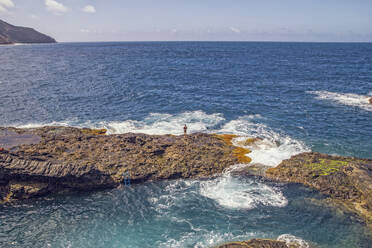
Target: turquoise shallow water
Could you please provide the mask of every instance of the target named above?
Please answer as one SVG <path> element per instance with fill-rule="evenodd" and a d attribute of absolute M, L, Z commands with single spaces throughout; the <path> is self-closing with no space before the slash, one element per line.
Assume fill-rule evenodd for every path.
<path fill-rule="evenodd" d="M 269 183 L 264 183 L 257 179 L 225 176 L 221 178 L 207 181 L 173 181 L 140 185 L 100 192 L 89 195 L 78 195 L 58 197 L 28 201 L 10 206 L 1 206 L 0 244 L 4 247 L 210 247 L 231 240 L 244 240 L 255 237 L 274 238 L 289 234 L 320 247 L 370 247 L 371 239 L 366 237 L 364 225 L 350 215 L 326 207 L 320 203 L 322 197 L 302 187 L 277 185 Z"/>
<path fill-rule="evenodd" d="M 155 42 L 151 43 L 66 43 L 46 45 L 2 46 L 0 52 L 0 125 L 26 127 L 49 125 L 66 125 L 107 128 L 110 133 L 141 132 L 152 134 L 181 134 L 183 125 L 187 123 L 191 132 L 233 133 L 244 136 L 258 136 L 264 139 L 263 145 L 252 153 L 253 162 L 274 166 L 291 155 L 310 150 L 334 154 L 372 158 L 372 108 L 368 104 L 368 98 L 372 93 L 372 43 L 317 43 Z M 371 247 L 371 239 L 365 235 L 363 224 L 352 216 L 331 209 L 309 198 L 321 199 L 320 195 L 298 186 L 277 185 L 254 178 L 238 178 L 226 175 L 207 181 L 172 181 L 141 185 L 83 195 L 73 195 L 44 198 L 0 207 L 0 247 L 207 247 L 229 240 L 240 240 L 254 237 L 287 238 L 291 235 L 320 247 Z"/>

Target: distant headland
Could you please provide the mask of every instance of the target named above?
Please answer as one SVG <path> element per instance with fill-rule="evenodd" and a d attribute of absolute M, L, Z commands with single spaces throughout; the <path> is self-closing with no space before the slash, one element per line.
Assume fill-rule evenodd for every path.
<path fill-rule="evenodd" d="M 0 20 L 0 45 L 19 43 L 56 43 L 56 40 L 51 37 L 41 33 L 37 31 L 32 28 L 15 26 Z"/>

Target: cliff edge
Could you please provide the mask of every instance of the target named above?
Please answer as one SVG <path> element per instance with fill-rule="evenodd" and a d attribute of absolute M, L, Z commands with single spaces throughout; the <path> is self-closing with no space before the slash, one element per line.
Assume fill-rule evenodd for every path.
<path fill-rule="evenodd" d="M 31 28 L 15 26 L 0 20 L 0 44 L 26 43 L 54 43 L 57 41 L 56 40 Z"/>

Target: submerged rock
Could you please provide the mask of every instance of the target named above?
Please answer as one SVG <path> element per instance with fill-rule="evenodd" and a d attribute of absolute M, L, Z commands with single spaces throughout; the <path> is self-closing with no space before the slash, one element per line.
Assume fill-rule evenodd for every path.
<path fill-rule="evenodd" d="M 350 210 L 356 213 L 364 219 L 372 227 L 372 159 L 361 159 L 349 157 L 333 156 L 317 153 L 302 153 L 282 162 L 279 166 L 266 170 L 266 177 L 284 182 L 300 183 L 313 188 L 341 203 Z"/>
<path fill-rule="evenodd" d="M 82 129 L 69 127 L 43 127 L 31 129 L 0 128 L 0 147 L 6 148 L 0 151 L 0 200 L 5 201 L 28 198 L 45 195 L 52 193 L 70 191 L 89 191 L 95 189 L 117 187 L 124 179 L 127 172 L 132 184 L 148 181 L 167 179 L 207 177 L 220 173 L 226 168 L 234 164 L 241 163 L 241 154 L 237 154 L 236 148 L 219 136 L 210 134 L 193 134 L 184 136 L 135 134 L 131 133 L 116 135 L 103 135 L 105 130 Z"/>
<path fill-rule="evenodd" d="M 294 243 L 293 244 L 289 244 L 283 241 L 274 240 L 268 239 L 252 239 L 248 241 L 240 241 L 228 243 L 217 247 L 215 248 L 300 248 L 300 246 Z"/>

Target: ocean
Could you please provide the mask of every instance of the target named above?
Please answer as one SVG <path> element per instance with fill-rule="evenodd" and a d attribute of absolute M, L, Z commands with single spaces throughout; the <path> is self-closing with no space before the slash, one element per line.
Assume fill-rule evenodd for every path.
<path fill-rule="evenodd" d="M 190 132 L 227 133 L 264 139 L 263 145 L 249 155 L 254 163 L 276 166 L 284 159 L 305 151 L 313 151 L 336 155 L 372 158 L 372 106 L 367 102 L 372 95 L 372 43 L 290 43 L 268 42 L 115 42 L 111 43 L 66 43 L 34 45 L 0 46 L 0 126 L 31 127 L 50 125 L 66 125 L 80 127 L 106 128 L 110 134 L 132 132 L 152 134 L 182 134 L 184 123 Z M 0 247 L 211 247 L 228 241 L 255 238 L 269 238 L 285 240 L 299 239 L 304 247 L 371 247 L 372 239 L 367 235 L 365 225 L 354 216 L 324 204 L 324 197 L 313 191 L 298 185 L 287 185 L 270 182 L 257 178 L 249 178 L 226 171 L 221 177 L 205 180 L 175 180 L 137 185 L 93 193 L 48 197 L 0 206 Z"/>

